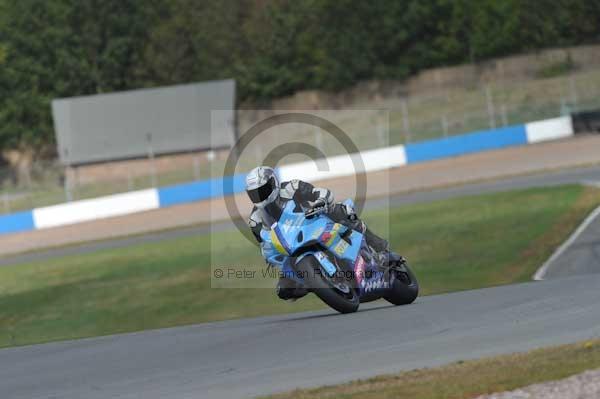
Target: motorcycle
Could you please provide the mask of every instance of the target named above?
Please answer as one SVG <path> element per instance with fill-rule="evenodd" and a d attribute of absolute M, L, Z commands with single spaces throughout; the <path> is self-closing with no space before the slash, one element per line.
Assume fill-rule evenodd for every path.
<path fill-rule="evenodd" d="M 330 307 L 341 313 L 349 313 L 357 311 L 360 304 L 382 298 L 395 305 L 403 305 L 412 303 L 418 295 L 419 287 L 416 277 L 402 257 L 392 254 L 383 257 L 367 245 L 364 234 L 347 226 L 335 222 L 328 217 L 322 208 L 316 208 L 309 213 L 297 209 L 293 201 L 289 201 L 283 210 L 279 220 L 272 225 L 270 230 L 262 230 L 261 235 L 263 242 L 261 246 L 262 255 L 269 264 L 279 268 L 279 274 L 294 280 L 309 291 L 315 294 Z M 342 203 L 354 208 L 352 200 L 348 199 Z"/>

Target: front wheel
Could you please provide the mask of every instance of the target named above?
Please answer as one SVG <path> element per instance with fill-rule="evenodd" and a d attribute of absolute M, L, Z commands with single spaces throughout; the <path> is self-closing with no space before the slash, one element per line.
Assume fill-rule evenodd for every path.
<path fill-rule="evenodd" d="M 389 272 L 394 274 L 391 276 L 392 282 L 390 293 L 383 297 L 389 302 L 395 305 L 404 305 L 413 303 L 418 296 L 419 288 L 418 282 L 414 274 L 406 264 L 397 269 L 392 268 Z"/>
<path fill-rule="evenodd" d="M 297 265 L 297 269 L 303 274 L 306 286 L 319 297 L 322 301 L 335 310 L 341 313 L 351 313 L 357 311 L 360 303 L 360 299 L 352 281 L 347 279 L 331 279 L 322 272 L 319 261 L 313 256 L 305 256 Z"/>

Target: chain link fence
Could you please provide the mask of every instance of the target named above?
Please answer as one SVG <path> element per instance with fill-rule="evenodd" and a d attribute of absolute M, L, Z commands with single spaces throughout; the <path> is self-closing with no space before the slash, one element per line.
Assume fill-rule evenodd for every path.
<path fill-rule="evenodd" d="M 600 70 L 595 69 L 526 80 L 486 84 L 478 86 L 439 90 L 408 97 L 389 97 L 353 105 L 359 112 L 348 109 L 323 114 L 348 133 L 359 149 L 364 150 L 455 135 L 473 131 L 496 128 L 566 115 L 572 112 L 600 109 Z M 8 213 L 31 208 L 106 195 L 209 178 L 224 166 L 226 153 L 209 152 L 181 156 L 176 162 L 165 156 L 130 162 L 120 167 L 98 166 L 102 171 L 90 172 L 89 168 L 65 168 L 56 161 L 37 161 L 32 164 L 18 168 L 0 167 L 0 213 Z M 332 137 L 317 129 L 304 126 L 285 126 L 286 133 L 269 135 L 269 145 L 254 144 L 251 150 L 254 154 L 241 163 L 241 168 L 249 169 L 266 156 L 266 149 L 277 145 L 278 136 L 281 142 L 289 141 L 290 135 L 304 142 L 312 142 L 328 156 L 335 155 L 342 150 Z M 243 133 L 259 118 L 269 115 L 245 115 L 243 111 L 238 111 L 239 131 Z M 306 159 L 292 155 L 281 161 L 287 163 Z M 390 120 L 381 121 L 383 108 Z M 383 132 L 383 125 L 389 123 L 389 134 Z"/>

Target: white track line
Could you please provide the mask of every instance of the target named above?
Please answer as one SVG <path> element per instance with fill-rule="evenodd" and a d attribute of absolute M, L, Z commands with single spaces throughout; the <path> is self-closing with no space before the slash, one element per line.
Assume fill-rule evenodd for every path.
<path fill-rule="evenodd" d="M 568 248 L 599 215 L 600 217 L 600 205 L 591 213 L 577 229 L 553 254 L 536 272 L 533 277 L 533 280 L 539 281 L 544 279 L 544 277 L 551 263 L 566 251 Z"/>

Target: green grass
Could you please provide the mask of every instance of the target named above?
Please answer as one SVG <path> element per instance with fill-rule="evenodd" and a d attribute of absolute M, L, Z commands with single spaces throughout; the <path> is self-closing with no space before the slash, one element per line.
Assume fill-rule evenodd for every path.
<path fill-rule="evenodd" d="M 19 345 L 235 318 L 300 311 L 325 307 L 311 295 L 293 304 L 278 300 L 273 292 L 274 281 L 267 282 L 268 289 L 224 289 L 210 288 L 211 265 L 264 265 L 256 248 L 241 238 L 238 233 L 229 232 L 173 240 L 56 259 L 48 261 L 0 268 L 0 346 Z M 375 231 L 383 231 L 389 221 L 392 246 L 409 259 L 421 283 L 423 295 L 525 281 L 600 200 L 600 191 L 579 186 L 565 186 L 462 198 L 392 209 L 389 214 L 377 211 L 364 217 Z"/>
<path fill-rule="evenodd" d="M 535 350 L 525 353 L 506 355 L 471 361 L 460 361 L 446 366 L 430 369 L 422 369 L 391 375 L 385 375 L 344 384 L 313 389 L 299 390 L 267 397 L 273 399 L 322 399 L 326 398 L 355 399 L 409 398 L 414 399 L 468 399 L 491 393 L 509 391 L 537 383 L 562 379 L 582 372 L 586 370 L 600 367 L 600 340 L 594 340 L 579 343 Z"/>

